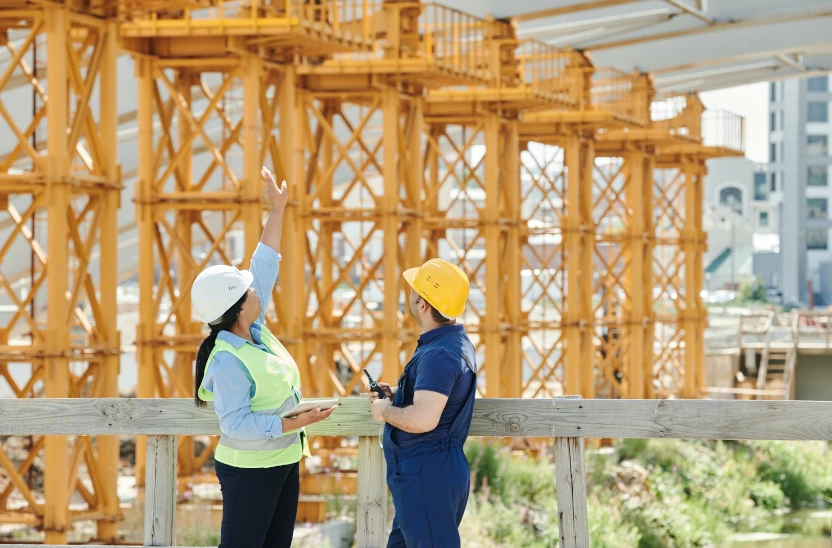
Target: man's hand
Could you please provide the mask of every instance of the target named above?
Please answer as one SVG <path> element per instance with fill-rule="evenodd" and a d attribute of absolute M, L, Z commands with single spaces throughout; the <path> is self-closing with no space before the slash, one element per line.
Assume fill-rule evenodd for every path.
<path fill-rule="evenodd" d="M 392 400 L 398 390 L 398 386 L 392 387 L 389 384 L 381 382 L 377 382 L 378 385 L 382 390 L 385 393 L 386 397 Z M 371 397 L 378 397 L 378 394 L 373 390 L 371 388 L 369 384 L 365 384 L 365 388 L 370 392 Z"/>
<path fill-rule="evenodd" d="M 372 418 L 376 421 L 382 423 L 387 422 L 384 418 L 384 411 L 392 406 L 392 402 L 387 398 L 381 399 L 376 393 L 371 393 L 371 406 Z"/>
<path fill-rule="evenodd" d="M 281 185 L 279 188 L 271 172 L 264 166 L 260 169 L 262 174 L 273 213 L 282 214 L 288 201 L 288 194 L 286 181 L 282 181 Z"/>

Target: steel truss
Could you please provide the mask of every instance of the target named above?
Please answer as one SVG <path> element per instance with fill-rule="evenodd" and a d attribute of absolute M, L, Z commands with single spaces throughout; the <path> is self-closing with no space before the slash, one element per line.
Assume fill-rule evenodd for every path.
<path fill-rule="evenodd" d="M 116 328 L 116 290 L 117 214 L 121 186 L 116 147 L 116 92 L 117 24 L 54 7 L 0 11 L 4 33 L 0 40 L 10 59 L 0 79 L 0 112 L 5 130 L 17 137 L 17 144 L 0 163 L 0 221 L 9 235 L 0 250 L 0 297 L 14 309 L 0 330 L 0 375 L 15 397 L 116 397 L 119 362 L 119 334 Z M 47 543 L 64 544 L 71 521 L 97 520 L 99 539 L 115 539 L 119 509 L 115 486 L 119 467 L 118 440 L 114 437 L 41 437 L 28 439 L 28 455 L 23 459 L 0 448 L 0 464 L 9 478 L 0 488 L 0 522 L 30 524 L 44 529 Z M 30 276 L 10 280 L 2 271 L 19 266 L 2 260 L 11 253 L 21 253 L 23 248 L 31 250 Z M 44 468 L 43 490 L 33 484 L 33 471 Z M 45 56 L 49 66 L 48 81 L 38 69 Z M 7 439 L 7 449 L 20 445 L 13 439 Z"/>

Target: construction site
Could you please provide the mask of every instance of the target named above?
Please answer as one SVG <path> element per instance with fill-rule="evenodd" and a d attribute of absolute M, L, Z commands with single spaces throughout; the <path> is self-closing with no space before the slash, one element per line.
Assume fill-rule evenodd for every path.
<path fill-rule="evenodd" d="M 832 312 L 734 313 L 727 329 L 708 331 L 709 313 L 703 301 L 703 182 L 711 159 L 744 156 L 745 130 L 742 116 L 706 108 L 698 93 L 716 88 L 832 72 L 832 4 L 826 1 L 580 0 L 537 1 L 259 0 L 1 0 L 0 19 L 0 399 L 193 399 L 196 349 L 207 332 L 193 314 L 189 290 L 197 274 L 209 264 L 234 264 L 247 269 L 268 209 L 259 172 L 264 164 L 289 186 L 280 275 L 266 321 L 299 366 L 305 397 L 355 397 L 365 391 L 363 370 L 394 384 L 415 348 L 419 330 L 408 312 L 404 270 L 438 256 L 462 267 L 472 284 L 463 324 L 477 348 L 479 398 L 654 400 L 832 400 L 813 388 L 828 372 Z M 145 494 L 147 436 L 9 434 L 0 428 L 0 543 L 30 539 L 55 545 L 74 543 L 130 544 L 121 525 Z M 298 523 L 323 523 L 332 517 L 332 495 L 354 499 L 359 490 L 357 434 L 312 436 L 312 458 L 303 462 Z M 217 435 L 179 435 L 175 466 L 179 509 L 219 493 L 212 462 Z M 519 450 L 532 450 L 547 437 L 536 434 L 510 441 Z M 800 383 L 803 356 L 813 371 Z"/>

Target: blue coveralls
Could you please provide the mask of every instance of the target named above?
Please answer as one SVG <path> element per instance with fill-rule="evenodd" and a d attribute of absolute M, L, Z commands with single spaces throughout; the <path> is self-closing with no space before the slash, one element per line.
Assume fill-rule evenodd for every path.
<path fill-rule="evenodd" d="M 476 372 L 474 348 L 463 331 L 462 336 L 472 359 L 468 358 L 465 351 L 453 350 L 474 374 L 467 398 L 452 423 L 447 437 L 422 442 L 418 441 L 403 448 L 392 439 L 393 426 L 385 425 L 383 446 L 387 467 L 387 483 L 392 495 L 396 513 L 387 546 L 415 548 L 434 547 L 460 547 L 460 538 L 458 529 L 467 504 L 470 487 L 470 469 L 463 450 L 463 443 L 467 437 L 473 413 L 476 389 Z M 419 358 L 418 349 L 400 377 L 393 405 L 399 407 L 403 406 L 408 387 L 411 393 L 416 383 L 415 365 Z"/>

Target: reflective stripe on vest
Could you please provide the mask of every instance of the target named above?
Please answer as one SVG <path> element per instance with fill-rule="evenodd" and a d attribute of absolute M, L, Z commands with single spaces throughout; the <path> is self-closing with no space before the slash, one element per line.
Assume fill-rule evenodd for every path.
<path fill-rule="evenodd" d="M 280 415 L 293 408 L 302 399 L 302 394 L 299 371 L 294 360 L 279 341 L 264 325 L 260 324 L 262 344 L 266 346 L 271 353 L 258 349 L 249 343 L 237 348 L 218 338 L 208 360 L 209 367 L 216 353 L 222 351 L 228 352 L 238 358 L 248 371 L 255 385 L 255 393 L 251 400 L 251 412 L 262 415 Z M 311 456 L 304 430 L 300 429 L 274 439 L 245 440 L 235 439 L 222 432 L 215 456 L 216 461 L 233 466 L 244 468 L 260 468 L 291 464 L 299 461 L 304 455 Z M 200 386 L 199 397 L 206 401 L 213 401 L 213 394 Z"/>
<path fill-rule="evenodd" d="M 270 451 L 287 448 L 293 444 L 299 443 L 299 435 L 296 431 L 274 439 L 246 440 L 242 440 L 228 437 L 223 433 L 220 438 L 219 444 L 236 450 L 245 451 Z M 261 411 L 257 414 L 266 415 L 281 415 L 296 406 L 294 395 L 285 401 L 278 409 Z"/>

